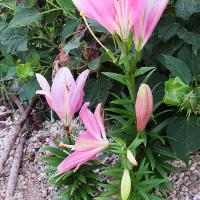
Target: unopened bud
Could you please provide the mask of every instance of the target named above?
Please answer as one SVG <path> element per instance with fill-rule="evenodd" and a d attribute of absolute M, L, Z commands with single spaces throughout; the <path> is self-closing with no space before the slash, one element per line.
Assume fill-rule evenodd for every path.
<path fill-rule="evenodd" d="M 127 150 L 127 159 L 130 160 L 128 161 L 134 165 L 132 166 L 138 166 L 138 164 L 134 156 L 130 150 Z"/>
<path fill-rule="evenodd" d="M 129 171 L 128 169 L 125 169 L 123 175 L 121 183 L 121 196 L 122 200 L 127 200 L 130 194 L 131 190 L 131 180 L 130 176 Z"/>
<path fill-rule="evenodd" d="M 153 96 L 151 90 L 148 85 L 142 83 L 137 94 L 137 97 L 135 107 L 136 116 L 137 124 L 137 129 L 139 133 L 143 131 L 145 128 L 153 112 Z"/>

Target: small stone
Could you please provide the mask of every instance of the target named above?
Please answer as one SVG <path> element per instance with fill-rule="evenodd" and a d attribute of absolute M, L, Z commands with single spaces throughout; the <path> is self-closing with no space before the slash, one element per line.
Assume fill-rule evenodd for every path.
<path fill-rule="evenodd" d="M 191 175 L 190 178 L 191 181 L 196 181 L 198 179 L 196 175 Z"/>
<path fill-rule="evenodd" d="M 190 166 L 190 171 L 194 171 L 195 169 L 195 167 L 193 165 L 191 168 Z"/>
<path fill-rule="evenodd" d="M 47 192 L 44 188 L 42 191 L 42 197 L 46 197 L 48 193 Z"/>

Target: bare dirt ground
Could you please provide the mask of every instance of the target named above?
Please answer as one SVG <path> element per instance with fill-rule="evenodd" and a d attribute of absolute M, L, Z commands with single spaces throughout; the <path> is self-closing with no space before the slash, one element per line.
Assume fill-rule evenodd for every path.
<path fill-rule="evenodd" d="M 41 151 L 41 147 L 47 143 L 47 138 L 51 137 L 55 137 L 63 131 L 61 125 L 57 122 L 52 123 L 48 122 L 44 122 L 40 128 L 40 129 L 33 131 L 32 135 L 26 141 L 24 149 L 23 154 L 22 162 L 20 167 L 17 185 L 14 197 L 10 200 L 53 200 L 57 198 L 54 196 L 56 189 L 49 185 L 47 179 L 47 175 L 42 171 L 47 167 L 38 159 L 45 154 Z M 179 161 L 173 162 L 173 165 L 178 168 L 178 173 L 169 175 L 169 179 L 173 185 L 173 191 L 169 195 L 168 200 L 200 200 L 200 152 L 191 155 L 189 166 L 186 166 L 183 162 Z M 12 133 L 19 118 L 19 112 L 17 111 L 13 114 L 4 106 L 0 106 L 0 153 L 3 146 L 3 141 L 6 135 Z M 3 175 L 0 179 L 0 200 L 4 200 L 7 183 L 12 161 L 14 154 L 13 150 L 9 159 L 3 172 Z"/>

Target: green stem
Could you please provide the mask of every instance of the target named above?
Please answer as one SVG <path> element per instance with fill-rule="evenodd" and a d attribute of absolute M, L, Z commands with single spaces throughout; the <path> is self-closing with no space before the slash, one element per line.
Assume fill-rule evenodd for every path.
<path fill-rule="evenodd" d="M 129 61 L 129 66 L 127 66 L 127 70 L 126 70 L 125 74 L 127 81 L 127 85 L 132 101 L 135 102 L 136 98 L 136 87 L 135 72 L 137 68 L 137 64 L 140 59 L 141 51 L 136 51 L 134 58 Z"/>
<path fill-rule="evenodd" d="M 49 10 L 42 13 L 41 12 L 42 15 L 55 11 L 59 11 L 60 10 L 61 11 L 63 9 L 59 8 L 55 8 L 50 10 Z"/>

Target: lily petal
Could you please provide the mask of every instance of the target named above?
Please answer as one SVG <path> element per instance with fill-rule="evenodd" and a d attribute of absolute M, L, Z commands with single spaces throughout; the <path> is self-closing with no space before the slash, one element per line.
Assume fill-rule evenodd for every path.
<path fill-rule="evenodd" d="M 103 139 L 101 137 L 101 131 L 96 119 L 93 113 L 88 109 L 89 103 L 85 103 L 82 107 L 79 114 L 81 119 L 82 119 L 83 122 L 86 127 L 86 128 L 94 137 L 95 138 L 99 140 Z"/>
<path fill-rule="evenodd" d="M 71 99 L 72 111 L 73 114 L 77 112 L 80 108 L 83 102 L 84 90 L 83 91 L 85 84 L 85 83 L 89 74 L 89 70 L 88 69 L 84 71 L 78 76 L 78 77 L 76 81 L 76 87 L 73 93 L 73 95 Z"/>
<path fill-rule="evenodd" d="M 91 160 L 95 157 L 96 157 L 96 153 L 97 154 L 102 150 L 97 148 L 98 149 L 95 149 L 87 151 L 76 151 L 71 154 L 62 162 L 61 163 L 58 167 L 58 173 L 57 175 L 64 173 L 68 171 L 77 167 L 77 166 L 79 167 L 83 164 Z"/>
<path fill-rule="evenodd" d="M 106 135 L 105 128 L 103 123 L 104 119 L 104 117 L 105 116 L 101 115 L 101 104 L 98 104 L 95 110 L 94 114 L 96 118 L 96 119 L 101 131 L 102 137 L 104 140 L 107 140 Z"/>
<path fill-rule="evenodd" d="M 80 135 L 77 137 L 74 148 L 76 152 L 77 151 L 86 151 L 98 148 L 101 149 L 99 148 L 103 149 L 106 148 L 109 144 L 106 138 L 106 141 L 102 139 L 101 140 L 97 140 L 90 132 L 86 131 L 84 132 Z"/>
<path fill-rule="evenodd" d="M 43 91 L 44 91 L 49 94 L 50 92 L 50 87 L 47 81 L 44 77 L 45 76 L 41 76 L 43 75 L 37 73 L 36 76 L 38 82 Z"/>

